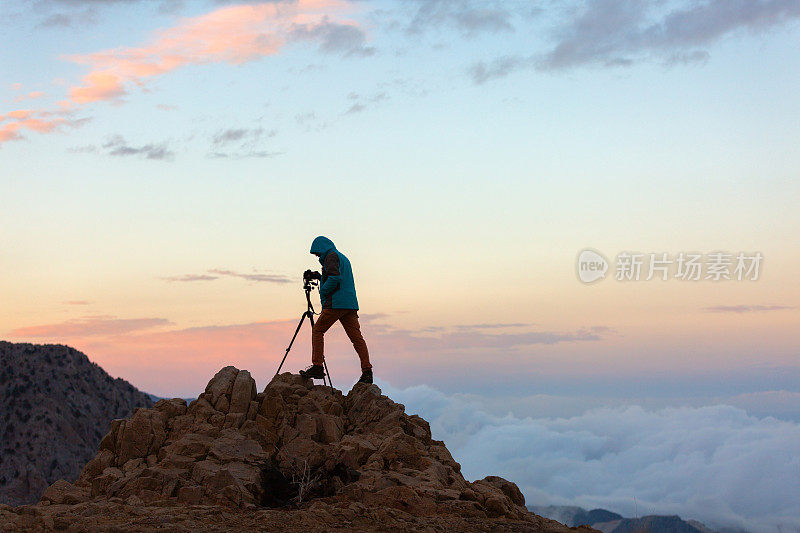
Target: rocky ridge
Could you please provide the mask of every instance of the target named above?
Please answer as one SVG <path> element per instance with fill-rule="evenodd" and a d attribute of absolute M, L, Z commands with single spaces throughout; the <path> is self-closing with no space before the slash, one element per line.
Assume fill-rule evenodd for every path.
<path fill-rule="evenodd" d="M 153 403 L 148 395 L 139 391 L 125 380 L 113 378 L 81 352 L 64 345 L 41 345 L 0 341 L 0 503 L 16 505 L 34 503 L 51 483 L 59 479 L 75 480 L 88 460 L 92 458 L 112 419 L 128 416 L 136 407 L 150 407 Z"/>
<path fill-rule="evenodd" d="M 514 483 L 494 476 L 473 482 L 466 481 L 443 442 L 432 439 L 428 423 L 418 416 L 406 414 L 403 406 L 382 395 L 377 385 L 358 384 L 346 395 L 288 373 L 278 376 L 259 394 L 248 371 L 225 366 L 213 378 L 199 398 L 187 405 L 183 399 L 161 400 L 149 409 L 137 409 L 129 419 L 113 421 L 94 458 L 88 462 L 75 484 L 60 480 L 46 490 L 39 505 L 14 508 L 0 506 L 0 529 L 57 529 L 145 531 L 160 527 L 181 531 L 197 530 L 368 531 L 563 531 L 592 529 L 568 527 L 533 514 L 524 507 L 524 497 Z"/>

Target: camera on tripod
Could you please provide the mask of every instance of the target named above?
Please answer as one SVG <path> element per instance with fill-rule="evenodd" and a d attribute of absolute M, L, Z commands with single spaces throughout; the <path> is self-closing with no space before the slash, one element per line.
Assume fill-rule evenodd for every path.
<path fill-rule="evenodd" d="M 309 269 L 304 272 L 303 277 L 304 285 L 304 289 L 309 290 L 318 285 L 321 275 L 318 271 L 312 271 Z"/>
<path fill-rule="evenodd" d="M 308 318 L 313 331 L 314 325 L 314 318 L 315 312 L 311 300 L 310 294 L 313 288 L 319 286 L 322 276 L 319 272 L 307 270 L 303 273 L 303 284 L 307 305 L 307 309 L 302 315 L 299 323 L 282 359 L 275 376 L 277 377 L 295 341 L 305 319 Z M 324 373 L 322 379 L 325 384 L 325 377 L 331 389 L 331 395 L 335 394 L 330 374 L 328 370 L 327 362 L 323 356 Z"/>

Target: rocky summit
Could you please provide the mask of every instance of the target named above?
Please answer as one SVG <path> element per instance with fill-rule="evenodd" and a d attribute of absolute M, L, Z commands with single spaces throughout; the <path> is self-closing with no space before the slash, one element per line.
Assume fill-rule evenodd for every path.
<path fill-rule="evenodd" d="M 433 440 L 428 422 L 383 395 L 376 385 L 358 384 L 346 395 L 287 373 L 275 377 L 260 394 L 249 372 L 227 366 L 213 377 L 200 397 L 187 405 L 183 399 L 161 400 L 151 408 L 139 408 L 127 419 L 114 420 L 96 455 L 87 464 L 74 484 L 61 480 L 48 487 L 38 505 L 15 507 L 0 506 L 0 531 L 38 529 L 141 531 L 160 529 L 175 531 L 539 531 L 594 531 L 587 527 L 570 528 L 526 510 L 523 495 L 513 482 L 493 476 L 469 483 L 442 441 Z"/>
<path fill-rule="evenodd" d="M 16 505 L 35 503 L 50 484 L 59 479 L 75 480 L 88 460 L 92 458 L 112 419 L 129 416 L 136 407 L 151 407 L 153 403 L 150 397 L 122 379 L 114 379 L 84 354 L 70 347 L 62 345 L 41 345 L 0 341 L 0 503 Z"/>

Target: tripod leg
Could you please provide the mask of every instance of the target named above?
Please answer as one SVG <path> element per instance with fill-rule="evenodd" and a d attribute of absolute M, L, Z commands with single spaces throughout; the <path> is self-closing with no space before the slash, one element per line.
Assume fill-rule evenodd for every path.
<path fill-rule="evenodd" d="M 326 360 L 323 357 L 323 363 L 325 368 L 325 372 L 328 378 L 328 381 L 331 391 L 332 396 L 334 393 L 333 385 L 332 384 L 332 380 L 328 369 Z M 324 379 L 323 382 L 324 384 Z"/>
<path fill-rule="evenodd" d="M 301 318 L 299 323 L 289 344 L 287 348 L 284 356 L 276 372 L 275 377 L 279 374 L 282 367 L 295 340 L 300 330 L 304 320 L 309 313 L 304 313 Z M 311 318 L 312 326 L 313 328 L 313 318 Z"/>
<path fill-rule="evenodd" d="M 327 364 L 326 360 L 323 354 L 323 363 L 325 370 L 325 375 L 327 375 L 328 383 L 330 387 L 332 396 L 334 394 L 332 382 L 330 374 L 328 370 Z M 309 317 L 311 323 L 312 329 L 313 331 L 314 323 L 313 314 L 312 313 Z M 325 384 L 325 379 L 323 376 L 323 384 Z"/>

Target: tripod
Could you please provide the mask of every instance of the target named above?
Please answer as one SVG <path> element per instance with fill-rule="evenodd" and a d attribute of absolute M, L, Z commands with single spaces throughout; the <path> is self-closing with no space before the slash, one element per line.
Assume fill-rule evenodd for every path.
<path fill-rule="evenodd" d="M 310 299 L 310 294 L 313 289 L 318 283 L 316 280 L 304 279 L 304 289 L 307 302 L 307 310 L 303 313 L 292 338 L 287 348 L 284 356 L 276 372 L 275 377 L 279 374 L 282 367 L 297 336 L 306 317 L 308 318 L 312 328 L 314 327 L 314 309 Z M 331 389 L 331 393 L 333 394 L 333 387 L 331 378 L 328 370 L 327 363 L 323 355 L 323 362 L 325 373 L 328 379 L 328 383 Z M 325 376 L 323 376 L 323 384 L 325 384 Z"/>

